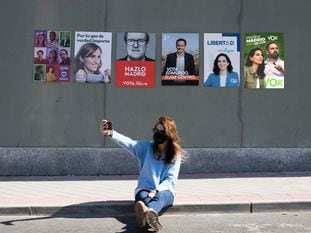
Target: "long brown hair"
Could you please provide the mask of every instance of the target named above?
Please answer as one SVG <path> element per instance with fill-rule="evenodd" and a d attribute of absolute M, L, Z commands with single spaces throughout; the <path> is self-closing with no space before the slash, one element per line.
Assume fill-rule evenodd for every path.
<path fill-rule="evenodd" d="M 166 151 L 165 162 L 170 164 L 174 163 L 177 157 L 179 156 L 181 157 L 181 161 L 184 162 L 188 157 L 187 153 L 181 148 L 180 143 L 180 138 L 178 134 L 176 125 L 175 121 L 171 118 L 166 116 L 160 116 L 154 127 L 155 128 L 156 128 L 158 124 L 162 124 L 164 128 L 165 134 L 167 135 L 168 139 L 167 149 Z M 158 148 L 158 147 L 154 145 L 153 149 L 155 153 L 159 153 Z"/>

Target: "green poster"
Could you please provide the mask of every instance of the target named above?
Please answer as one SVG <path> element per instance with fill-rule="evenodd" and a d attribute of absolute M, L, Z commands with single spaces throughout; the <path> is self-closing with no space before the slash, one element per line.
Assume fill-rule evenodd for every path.
<path fill-rule="evenodd" d="M 279 32 L 273 33 L 245 33 L 244 40 L 244 88 L 261 88 L 284 89 L 284 74 L 285 70 L 284 65 L 284 34 Z"/>

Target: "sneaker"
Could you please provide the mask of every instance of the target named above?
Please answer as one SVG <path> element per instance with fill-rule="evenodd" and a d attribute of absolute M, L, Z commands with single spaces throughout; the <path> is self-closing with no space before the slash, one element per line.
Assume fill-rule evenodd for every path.
<path fill-rule="evenodd" d="M 152 229 L 153 230 L 157 232 L 158 231 L 162 229 L 162 225 L 160 223 L 158 218 L 158 214 L 152 209 L 151 208 L 147 210 L 146 215 L 146 220 L 148 224 Z"/>
<path fill-rule="evenodd" d="M 137 201 L 135 204 L 134 208 L 135 210 L 136 219 L 137 225 L 141 228 L 142 228 L 146 225 L 145 212 L 147 211 L 147 207 L 145 205 L 142 201 Z"/>

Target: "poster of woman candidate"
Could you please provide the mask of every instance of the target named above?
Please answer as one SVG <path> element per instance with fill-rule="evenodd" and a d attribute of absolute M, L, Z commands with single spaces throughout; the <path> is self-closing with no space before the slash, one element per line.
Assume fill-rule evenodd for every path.
<path fill-rule="evenodd" d="M 75 82 L 82 83 L 111 83 L 111 52 L 112 32 L 92 32 L 76 31 L 75 34 L 74 61 L 73 73 Z"/>
<path fill-rule="evenodd" d="M 204 87 L 240 87 L 240 34 L 236 33 L 204 33 Z"/>
<path fill-rule="evenodd" d="M 121 32 L 117 34 L 117 49 L 116 72 L 116 80 L 115 85 L 118 87 L 126 87 L 149 88 L 153 88 L 155 85 L 155 33 L 139 32 Z"/>
<path fill-rule="evenodd" d="M 161 76 L 162 85 L 199 85 L 199 33 L 162 33 L 162 78 Z"/>
<path fill-rule="evenodd" d="M 244 88 L 262 88 L 283 89 L 285 80 L 284 79 L 285 68 L 284 63 L 284 34 L 276 32 L 275 33 L 270 32 L 266 33 L 245 33 L 244 50 Z"/>
<path fill-rule="evenodd" d="M 70 82 L 70 68 L 71 64 L 70 51 L 70 44 L 71 32 L 69 31 L 43 30 L 35 30 L 34 45 L 33 68 L 33 81 L 50 82 Z M 63 46 L 60 39 L 60 35 L 64 34 L 65 32 L 68 43 L 66 47 Z"/>

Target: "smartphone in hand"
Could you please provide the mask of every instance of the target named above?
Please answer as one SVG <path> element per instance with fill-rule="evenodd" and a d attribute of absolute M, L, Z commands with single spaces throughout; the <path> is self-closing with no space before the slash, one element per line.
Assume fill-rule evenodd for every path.
<path fill-rule="evenodd" d="M 112 122 L 108 121 L 107 122 L 107 130 L 112 130 Z"/>

